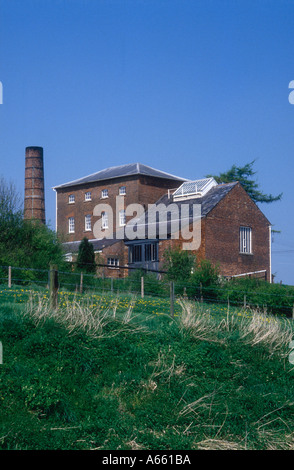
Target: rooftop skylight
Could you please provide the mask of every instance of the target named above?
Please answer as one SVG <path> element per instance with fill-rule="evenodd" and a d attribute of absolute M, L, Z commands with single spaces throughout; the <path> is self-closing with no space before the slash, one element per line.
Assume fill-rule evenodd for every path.
<path fill-rule="evenodd" d="M 217 182 L 212 178 L 206 178 L 198 180 L 185 182 L 173 193 L 173 200 L 182 200 L 191 198 L 200 197 L 204 196 L 211 188 L 217 185 Z"/>

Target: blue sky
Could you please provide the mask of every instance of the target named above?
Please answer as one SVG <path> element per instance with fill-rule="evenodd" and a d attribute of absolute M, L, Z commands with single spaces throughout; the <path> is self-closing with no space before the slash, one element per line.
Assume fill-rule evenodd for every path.
<path fill-rule="evenodd" d="M 256 159 L 254 167 L 261 190 L 275 195 L 283 192 L 283 201 L 259 206 L 280 234 L 274 236 L 272 263 L 276 281 L 294 285 L 293 159 L 294 155 L 294 105 L 289 102 L 289 82 L 294 79 L 294 0 L 0 0 L 0 80 L 3 86 L 3 102 L 0 106 L 0 173 L 8 180 L 13 180 L 22 194 L 24 189 L 24 158 L 26 146 L 42 146 L 44 150 L 47 222 L 55 228 L 55 196 L 52 187 L 111 166 L 134 162 L 140 162 L 182 177 L 197 179 L 209 174 L 217 174 L 227 170 L 234 164 L 241 166 Z"/>

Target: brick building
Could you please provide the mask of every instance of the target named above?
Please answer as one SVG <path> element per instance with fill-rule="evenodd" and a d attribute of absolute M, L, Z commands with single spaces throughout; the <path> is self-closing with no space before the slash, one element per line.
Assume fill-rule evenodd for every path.
<path fill-rule="evenodd" d="M 66 236 L 65 250 L 70 260 L 77 254 L 80 240 L 86 236 L 93 244 L 95 252 L 99 254 L 99 260 L 107 265 L 104 271 L 104 276 L 124 276 L 128 274 L 128 268 L 146 268 L 152 270 L 162 270 L 163 252 L 168 247 L 185 246 L 193 240 L 194 244 L 189 247 L 199 258 L 208 259 L 214 264 L 218 264 L 222 275 L 230 277 L 253 273 L 266 279 L 271 282 L 271 227 L 269 221 L 239 183 L 217 184 L 213 178 L 191 181 L 139 164 L 130 164 L 104 170 L 84 178 L 55 187 L 57 215 L 57 231 Z M 132 205 L 139 204 L 138 208 Z"/>
<path fill-rule="evenodd" d="M 78 252 L 79 243 L 85 236 L 93 243 L 94 251 L 100 255 L 100 261 L 106 263 L 109 267 L 105 275 L 118 276 L 126 276 L 128 271 L 114 268 L 128 266 L 128 248 L 122 241 L 123 236 L 117 240 L 116 233 L 124 228 L 133 215 L 128 215 L 127 208 L 134 204 L 140 205 L 143 210 L 147 209 L 149 204 L 153 204 L 171 188 L 176 188 L 183 183 L 184 179 L 139 163 L 133 163 L 105 169 L 91 175 L 54 187 L 56 194 L 56 229 L 66 240 L 64 247 L 69 260 Z"/>

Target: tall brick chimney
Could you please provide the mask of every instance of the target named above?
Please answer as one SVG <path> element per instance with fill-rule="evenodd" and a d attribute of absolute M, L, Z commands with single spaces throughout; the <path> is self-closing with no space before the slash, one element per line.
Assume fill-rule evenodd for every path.
<path fill-rule="evenodd" d="M 43 147 L 26 147 L 25 158 L 25 188 L 24 211 L 24 219 L 40 220 L 42 223 L 46 223 L 45 214 L 45 205 L 44 182 Z"/>

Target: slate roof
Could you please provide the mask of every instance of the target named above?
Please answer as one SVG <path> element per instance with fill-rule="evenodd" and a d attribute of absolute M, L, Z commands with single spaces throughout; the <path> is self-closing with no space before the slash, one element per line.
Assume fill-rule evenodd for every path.
<path fill-rule="evenodd" d="M 167 179 L 179 182 L 187 181 L 187 179 L 183 178 L 158 170 L 146 165 L 139 163 L 130 163 L 132 164 L 127 164 L 108 168 L 76 180 L 59 185 L 54 187 L 53 189 L 59 189 L 67 187 L 100 181 L 116 178 L 135 175 L 144 175 L 151 176 L 159 178 Z"/>
<path fill-rule="evenodd" d="M 173 200 L 172 196 L 169 198 L 167 194 L 163 196 L 156 202 L 155 206 L 162 204 L 166 206 L 167 218 L 167 233 L 170 233 L 171 222 L 171 214 L 168 210 L 168 206 L 171 204 L 174 204 L 178 206 L 178 213 L 180 218 L 181 218 L 181 209 L 182 205 L 189 206 L 189 221 L 188 219 L 180 219 L 180 222 L 179 228 L 181 229 L 181 222 L 183 226 L 193 222 L 193 214 L 194 216 L 193 207 L 195 205 L 201 205 L 201 218 L 205 217 L 239 182 L 232 182 L 234 183 L 219 184 L 211 189 L 202 197 L 196 197 L 188 199 L 177 201 L 179 200 Z M 143 225 L 147 225 L 148 221 L 148 211 L 147 211 L 138 219 L 137 224 Z M 157 234 L 159 225 L 157 221 Z M 151 209 L 151 211 L 154 210 L 154 205 Z M 149 220 L 152 220 L 151 216 Z"/>
<path fill-rule="evenodd" d="M 102 249 L 122 241 L 119 239 L 108 239 L 105 238 L 101 239 L 89 239 L 88 241 L 93 245 L 94 251 L 98 251 L 102 250 L 104 250 Z M 62 244 L 63 249 L 65 253 L 78 253 L 79 247 L 81 241 L 76 241 L 72 242 L 66 242 Z"/>

